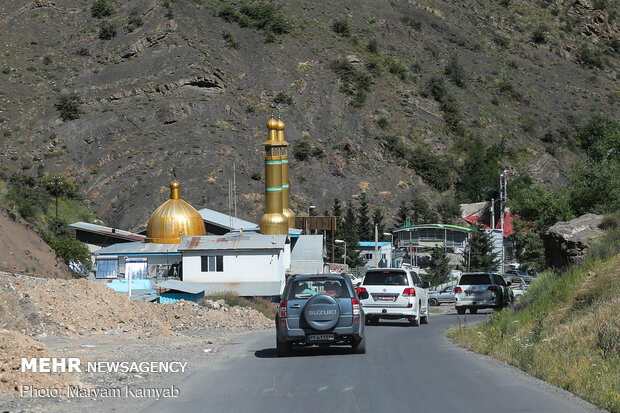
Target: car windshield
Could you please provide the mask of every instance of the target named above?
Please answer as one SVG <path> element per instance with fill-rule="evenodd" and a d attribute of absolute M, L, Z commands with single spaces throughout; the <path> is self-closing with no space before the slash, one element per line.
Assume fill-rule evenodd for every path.
<path fill-rule="evenodd" d="M 363 285 L 408 285 L 406 273 L 399 271 L 382 271 L 380 272 L 368 272 L 364 278 Z"/>
<path fill-rule="evenodd" d="M 466 274 L 461 276 L 459 283 L 459 285 L 478 285 L 491 284 L 491 282 L 489 274 Z"/>
<path fill-rule="evenodd" d="M 333 279 L 327 279 L 323 280 L 294 280 L 289 291 L 288 299 L 306 299 L 317 294 L 327 294 L 337 298 L 350 298 L 349 292 L 343 280 Z"/>

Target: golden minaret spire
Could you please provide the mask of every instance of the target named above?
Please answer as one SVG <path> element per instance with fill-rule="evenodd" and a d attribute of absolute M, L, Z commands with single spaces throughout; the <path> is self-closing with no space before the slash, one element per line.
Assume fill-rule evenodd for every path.
<path fill-rule="evenodd" d="M 279 119 L 277 122 L 277 140 L 281 148 L 281 159 L 282 193 L 282 212 L 287 218 L 288 224 L 288 228 L 295 228 L 295 215 L 290 208 L 290 191 L 289 176 L 288 151 L 288 144 L 285 140 L 284 135 L 284 131 L 285 125 L 283 121 Z"/>
<path fill-rule="evenodd" d="M 273 117 L 268 121 L 267 126 L 269 131 L 268 140 L 264 142 L 265 148 L 265 213 L 260 221 L 260 232 L 267 235 L 288 234 L 288 219 L 282 212 L 282 167 L 281 150 L 283 146 L 277 141 L 277 132 L 278 122 Z"/>

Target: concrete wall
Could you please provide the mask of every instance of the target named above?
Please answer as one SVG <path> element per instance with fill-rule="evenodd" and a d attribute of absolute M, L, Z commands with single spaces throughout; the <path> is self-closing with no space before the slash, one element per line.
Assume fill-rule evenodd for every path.
<path fill-rule="evenodd" d="M 277 253 L 270 251 L 185 251 L 183 257 L 183 281 L 204 284 L 209 294 L 220 291 L 233 291 L 243 296 L 263 296 L 280 294 L 283 288 L 285 279 L 285 259 L 283 251 Z M 201 272 L 201 259 L 202 255 L 223 255 L 223 272 Z"/>

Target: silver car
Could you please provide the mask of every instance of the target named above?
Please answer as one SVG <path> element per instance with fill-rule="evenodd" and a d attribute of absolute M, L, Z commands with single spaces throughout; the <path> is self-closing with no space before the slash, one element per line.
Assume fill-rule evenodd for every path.
<path fill-rule="evenodd" d="M 478 309 L 494 308 L 492 309 L 499 310 L 513 303 L 514 299 L 513 290 L 509 288 L 510 282 L 506 282 L 503 277 L 498 274 L 485 272 L 478 272 L 474 273 L 463 273 L 460 278 L 458 285 L 454 287 L 455 297 L 455 307 L 458 314 L 464 314 L 467 309 L 474 315 Z"/>
<path fill-rule="evenodd" d="M 434 306 L 438 306 L 443 303 L 455 303 L 455 294 L 453 286 L 448 286 L 438 291 L 429 293 L 429 305 Z"/>

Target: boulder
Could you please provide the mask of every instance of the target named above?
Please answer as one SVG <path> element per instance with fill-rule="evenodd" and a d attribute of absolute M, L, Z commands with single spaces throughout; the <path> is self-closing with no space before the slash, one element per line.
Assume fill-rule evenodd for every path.
<path fill-rule="evenodd" d="M 603 217 L 602 215 L 590 214 L 586 214 L 577 218 L 567 222 L 559 222 L 554 225 L 545 233 L 543 238 L 547 265 L 553 268 L 561 268 L 579 263 L 584 259 L 585 253 L 591 241 L 601 236 L 604 232 L 600 227 Z"/>

